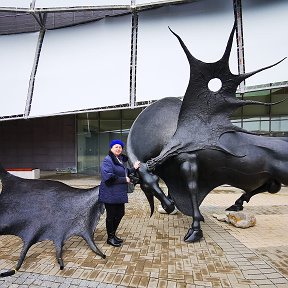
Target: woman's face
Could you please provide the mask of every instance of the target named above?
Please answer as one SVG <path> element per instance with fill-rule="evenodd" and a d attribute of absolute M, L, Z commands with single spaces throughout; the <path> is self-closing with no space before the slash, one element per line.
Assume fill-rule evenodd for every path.
<path fill-rule="evenodd" d="M 116 144 L 112 146 L 111 151 L 117 158 L 122 152 L 122 148 L 123 149 L 121 145 L 117 144 Z"/>

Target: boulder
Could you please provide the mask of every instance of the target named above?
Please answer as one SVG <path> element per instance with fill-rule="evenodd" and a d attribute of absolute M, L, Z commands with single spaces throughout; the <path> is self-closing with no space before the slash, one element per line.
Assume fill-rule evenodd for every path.
<path fill-rule="evenodd" d="M 229 223 L 236 227 L 241 228 L 246 228 L 250 227 L 255 226 L 256 222 L 256 218 L 255 215 L 241 211 L 233 212 L 235 211 L 228 211 L 230 212 L 226 212 L 226 214 L 213 214 L 213 217 L 217 219 L 218 221 L 225 222 Z"/>
<path fill-rule="evenodd" d="M 237 211 L 237 212 L 232 211 L 228 213 L 227 216 L 229 222 L 227 223 L 230 223 L 236 227 L 241 228 L 246 228 L 255 226 L 256 222 L 256 218 L 255 215 L 241 211 Z"/>

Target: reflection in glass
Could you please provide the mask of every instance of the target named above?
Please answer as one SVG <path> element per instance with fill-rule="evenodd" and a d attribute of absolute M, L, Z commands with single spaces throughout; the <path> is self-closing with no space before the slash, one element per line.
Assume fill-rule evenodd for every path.
<path fill-rule="evenodd" d="M 78 173 L 94 175 L 99 175 L 100 171 L 99 167 L 103 159 L 107 154 L 109 150 L 109 144 L 112 139 L 120 139 L 126 144 L 129 131 L 135 119 L 144 108 L 134 108 L 136 109 L 114 110 L 79 114 L 77 117 L 77 129 Z M 247 130 L 258 133 L 264 133 L 273 136 L 288 136 L 288 100 L 276 105 L 271 106 L 256 105 L 246 106 L 242 109 L 238 109 L 234 114 L 231 121 L 237 126 L 242 127 Z M 243 97 L 246 100 L 260 101 L 268 103 L 278 102 L 288 97 L 288 87 L 283 88 L 269 89 L 245 93 Z M 126 146 L 123 151 L 126 153 Z"/>
<path fill-rule="evenodd" d="M 129 130 L 138 115 L 142 109 L 138 108 L 138 109 L 123 110 L 118 110 L 80 114 L 77 117 L 77 151 L 78 153 L 77 158 L 78 165 L 77 169 L 79 173 L 90 175 L 100 175 L 100 165 L 110 148 L 109 145 L 112 139 L 121 139 L 126 145 Z M 124 147 L 124 153 L 126 153 L 126 147 Z"/>

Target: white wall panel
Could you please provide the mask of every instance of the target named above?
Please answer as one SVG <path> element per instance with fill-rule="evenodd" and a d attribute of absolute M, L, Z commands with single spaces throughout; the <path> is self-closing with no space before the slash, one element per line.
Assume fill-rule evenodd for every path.
<path fill-rule="evenodd" d="M 51 114 L 61 112 L 92 108 L 129 103 L 130 59 L 131 25 L 131 16 L 126 16 L 122 17 L 107 18 L 98 22 L 50 31 L 47 31 L 45 35 L 37 72 L 31 112 L 30 116 Z"/>
<path fill-rule="evenodd" d="M 288 22 L 288 0 L 282 0 L 271 1 L 266 0 L 256 1 L 242 0 L 243 16 L 244 47 L 246 72 L 250 72 L 274 63 L 288 55 L 288 36 L 287 32 Z M 246 80 L 246 85 L 256 85 L 276 82 L 288 80 L 288 58 L 285 61 L 275 67 L 257 74 Z"/>
<path fill-rule="evenodd" d="M 19 114 L 23 114 L 25 110 L 26 101 L 30 77 L 34 60 L 38 37 L 38 33 L 27 33 L 24 34 L 0 36 L 0 99 L 0 116 L 7 116 Z"/>
<path fill-rule="evenodd" d="M 234 22 L 233 5 L 233 1 L 213 0 L 204 0 L 198 2 L 182 5 L 172 6 L 159 9 L 142 12 L 139 17 L 138 49 L 137 60 L 137 101 L 154 100 L 171 96 L 184 96 L 189 79 L 189 66 L 188 61 L 176 37 L 169 31 L 168 26 L 181 37 L 192 54 L 197 58 L 206 62 L 214 62 L 220 59 L 224 52 Z M 236 41 L 234 37 L 234 41 L 230 58 L 230 68 L 233 73 L 238 73 L 237 64 L 237 58 Z"/>
<path fill-rule="evenodd" d="M 163 2 L 165 1 L 159 0 L 137 0 L 135 1 L 137 5 L 144 4 L 159 3 Z M 167 0 L 164 2 L 176 2 L 173 0 Z"/>
<path fill-rule="evenodd" d="M 36 4 L 35 7 L 40 8 L 64 7 L 87 6 L 94 6 L 115 5 L 130 5 L 132 1 L 128 0 L 36 0 Z"/>
<path fill-rule="evenodd" d="M 10 7 L 25 8 L 29 8 L 30 6 L 31 0 L 1 0 L 0 3 L 0 7 Z"/>

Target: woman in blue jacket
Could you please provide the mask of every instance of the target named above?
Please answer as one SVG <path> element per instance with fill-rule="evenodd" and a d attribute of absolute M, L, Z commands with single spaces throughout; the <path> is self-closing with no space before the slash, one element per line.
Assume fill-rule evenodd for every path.
<path fill-rule="evenodd" d="M 135 161 L 134 168 L 128 169 L 125 163 L 128 161 L 128 157 L 121 153 L 125 144 L 120 140 L 112 140 L 110 144 L 110 150 L 108 154 L 104 159 L 101 165 L 101 178 L 99 200 L 104 203 L 106 211 L 106 227 L 108 238 L 107 243 L 116 247 L 120 247 L 123 240 L 116 236 L 116 231 L 125 213 L 125 203 L 128 203 L 128 184 L 130 181 L 129 175 L 140 167 L 140 161 Z"/>

